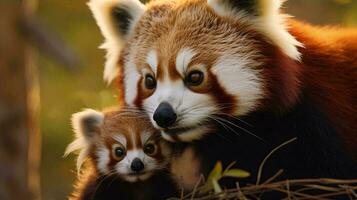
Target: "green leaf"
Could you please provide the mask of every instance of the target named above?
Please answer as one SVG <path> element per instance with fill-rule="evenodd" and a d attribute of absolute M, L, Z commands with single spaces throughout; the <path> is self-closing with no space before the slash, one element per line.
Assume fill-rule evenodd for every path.
<path fill-rule="evenodd" d="M 224 174 L 233 167 L 236 163 L 236 161 L 235 161 L 231 163 L 227 166 L 227 167 L 223 172 L 222 174 Z"/>
<path fill-rule="evenodd" d="M 246 178 L 250 176 L 250 173 L 246 171 L 239 169 L 231 169 L 227 171 L 222 175 L 225 177 L 243 178 Z"/>
<path fill-rule="evenodd" d="M 212 181 L 213 188 L 215 193 L 221 193 L 223 191 L 220 185 L 219 184 L 217 179 L 213 178 Z"/>
<path fill-rule="evenodd" d="M 213 169 L 210 173 L 207 179 L 207 182 L 211 182 L 212 178 L 213 179 L 219 180 L 222 176 L 222 170 L 223 170 L 221 161 L 218 161 Z"/>
<path fill-rule="evenodd" d="M 204 190 L 203 188 L 204 191 L 208 191 L 212 190 L 214 186 L 213 185 L 213 179 L 217 180 L 216 181 L 222 178 L 222 163 L 219 161 L 218 161 L 215 166 L 210 173 L 204 186 L 203 185 Z"/>

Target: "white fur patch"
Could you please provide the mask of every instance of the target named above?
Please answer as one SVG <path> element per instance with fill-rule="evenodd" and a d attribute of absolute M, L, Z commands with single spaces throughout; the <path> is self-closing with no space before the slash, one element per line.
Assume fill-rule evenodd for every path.
<path fill-rule="evenodd" d="M 202 126 L 198 128 L 197 128 L 187 131 L 183 134 L 175 135 L 177 137 L 175 139 L 169 134 L 164 131 L 162 131 L 162 136 L 165 140 L 173 142 L 177 142 L 176 139 L 177 138 L 179 141 L 188 142 L 199 140 L 203 137 L 206 136 L 204 135 L 210 131 L 210 129 L 205 127 L 206 126 Z"/>
<path fill-rule="evenodd" d="M 189 63 L 190 63 L 192 59 L 196 54 L 194 51 L 194 50 L 187 48 L 182 48 L 177 55 L 176 60 L 176 69 L 180 74 L 181 76 L 185 76 L 184 75 Z"/>
<path fill-rule="evenodd" d="M 158 60 L 157 54 L 155 50 L 150 50 L 147 56 L 147 59 L 146 60 L 149 65 L 154 73 L 157 74 Z"/>
<path fill-rule="evenodd" d="M 270 39 L 272 43 L 279 47 L 286 55 L 295 60 L 301 60 L 301 55 L 297 47 L 303 47 L 303 45 L 298 41 L 289 33 L 285 24 L 286 15 L 280 13 L 280 8 L 284 1 L 285 0 L 258 0 L 257 4 L 258 8 L 259 16 L 251 16 L 243 10 L 237 11 L 231 8 L 227 4 L 225 0 L 207 0 L 208 5 L 219 15 L 224 16 L 232 17 L 242 22 L 247 23 Z"/>
<path fill-rule="evenodd" d="M 125 65 L 124 68 L 125 77 L 124 75 L 125 94 L 125 100 L 130 106 L 134 106 L 134 102 L 137 96 L 138 92 L 138 83 L 140 79 L 141 76 L 137 70 L 136 66 L 134 63 L 134 58 L 131 58 L 134 56 L 129 56 L 128 60 Z"/>
<path fill-rule="evenodd" d="M 239 115 L 243 115 L 254 109 L 259 99 L 264 96 L 263 86 L 263 82 L 260 77 L 259 70 L 254 70 L 254 66 L 259 64 L 250 61 L 249 57 L 245 57 L 237 55 L 232 55 L 224 54 L 214 65 L 211 70 L 213 74 L 217 77 L 219 84 L 230 94 L 237 98 L 237 102 L 238 107 L 235 114 Z"/>
<path fill-rule="evenodd" d="M 116 30 L 116 26 L 112 18 L 111 13 L 113 7 L 120 6 L 127 8 L 127 10 L 134 19 L 130 22 L 129 34 L 143 14 L 147 8 L 138 0 L 90 0 L 88 5 L 91 10 L 102 33 L 105 38 L 105 42 L 101 47 L 107 50 L 107 60 L 105 65 L 104 74 L 104 79 L 109 83 L 114 80 L 117 75 L 118 75 L 117 62 L 120 55 L 120 51 L 122 46 L 125 42 L 127 36 L 122 35 Z"/>
<path fill-rule="evenodd" d="M 126 158 L 127 159 L 131 162 L 130 163 L 136 158 L 138 158 L 143 161 L 143 160 L 145 156 L 145 155 L 142 149 L 134 149 L 136 150 L 131 150 L 127 151 Z"/>
<path fill-rule="evenodd" d="M 116 134 L 112 136 L 114 140 L 115 140 L 121 144 L 125 147 L 127 147 L 127 144 L 126 137 L 121 134 Z"/>
<path fill-rule="evenodd" d="M 104 148 L 99 148 L 96 153 L 98 158 L 97 162 L 97 166 L 100 171 L 100 172 L 105 173 L 109 172 L 108 171 L 108 164 L 110 160 L 110 152 L 107 148 L 103 147 Z"/>

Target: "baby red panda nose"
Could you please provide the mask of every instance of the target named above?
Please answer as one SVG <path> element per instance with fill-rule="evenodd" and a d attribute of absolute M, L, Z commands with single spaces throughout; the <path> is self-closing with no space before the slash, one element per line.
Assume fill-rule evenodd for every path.
<path fill-rule="evenodd" d="M 177 116 L 174 110 L 170 104 L 165 102 L 164 102 L 160 104 L 156 110 L 153 116 L 154 121 L 158 124 L 157 125 L 163 128 L 166 128 L 172 125 L 176 121 L 177 117 Z"/>
<path fill-rule="evenodd" d="M 144 168 L 144 163 L 138 158 L 136 158 L 132 161 L 131 166 L 131 170 L 132 170 L 137 173 L 143 170 Z"/>

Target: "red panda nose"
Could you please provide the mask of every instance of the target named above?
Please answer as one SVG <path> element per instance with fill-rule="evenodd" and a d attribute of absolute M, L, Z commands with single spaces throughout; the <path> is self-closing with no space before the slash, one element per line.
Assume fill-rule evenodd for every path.
<path fill-rule="evenodd" d="M 157 126 L 163 127 L 161 128 L 166 128 L 170 126 L 176 122 L 177 116 L 171 105 L 168 103 L 164 102 L 160 104 L 156 110 L 153 116 L 154 121 L 159 125 Z"/>
<path fill-rule="evenodd" d="M 132 162 L 130 167 L 131 169 L 132 170 L 137 173 L 143 170 L 144 168 L 144 164 L 139 158 L 135 158 Z"/>

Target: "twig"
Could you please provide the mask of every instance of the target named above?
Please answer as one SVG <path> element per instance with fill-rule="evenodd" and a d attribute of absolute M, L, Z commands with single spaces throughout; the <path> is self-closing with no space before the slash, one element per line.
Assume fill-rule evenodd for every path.
<path fill-rule="evenodd" d="M 283 143 L 277 147 L 272 150 L 264 159 L 260 166 L 259 167 L 257 177 L 256 185 L 258 185 L 260 182 L 263 169 L 264 166 L 266 161 L 270 158 L 272 154 L 273 154 L 278 150 L 286 145 L 291 143 L 295 141 L 296 140 L 297 140 L 296 136 L 295 138 L 293 138 Z"/>

